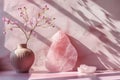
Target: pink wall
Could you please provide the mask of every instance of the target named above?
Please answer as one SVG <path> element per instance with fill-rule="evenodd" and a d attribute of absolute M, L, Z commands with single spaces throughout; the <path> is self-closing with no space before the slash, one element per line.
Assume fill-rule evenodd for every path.
<path fill-rule="evenodd" d="M 35 62 L 32 68 L 35 71 L 46 70 L 44 64 L 45 57 L 51 43 L 51 37 L 60 29 L 66 32 L 69 36 L 71 41 L 77 50 L 78 54 L 79 54 L 79 58 L 76 66 L 79 66 L 80 64 L 84 64 L 97 66 L 98 69 L 118 69 L 120 65 L 120 53 L 119 55 L 120 49 L 120 39 L 119 41 L 120 35 L 120 30 L 118 25 L 120 24 L 120 20 L 119 13 L 120 15 L 119 5 L 120 1 L 118 0 L 4 0 L 0 0 L 0 19 L 2 16 L 6 16 L 14 20 L 16 20 L 22 23 L 22 21 L 19 16 L 18 18 L 17 9 L 18 7 L 25 6 L 29 8 L 29 15 L 34 16 L 37 12 L 39 10 L 40 6 L 47 4 L 50 9 L 48 13 L 49 16 L 57 17 L 55 23 L 56 27 L 54 28 L 50 27 L 37 29 L 35 33 L 37 35 L 33 37 L 32 38 L 29 43 L 29 48 L 30 48 L 34 51 L 36 58 Z M 4 25 L 2 21 L 0 21 L 1 26 L 0 33 L 0 49 L 1 53 L 0 58 L 1 58 L 5 57 L 4 61 L 7 61 L 3 63 L 7 63 L 10 60 L 6 60 L 9 58 L 6 58 L 8 54 L 15 49 L 17 44 L 22 43 L 25 41 L 24 37 L 20 31 L 16 29 L 17 30 L 13 30 L 13 32 L 8 31 L 6 35 L 2 33 L 4 26 L 8 26 L 9 25 Z"/>

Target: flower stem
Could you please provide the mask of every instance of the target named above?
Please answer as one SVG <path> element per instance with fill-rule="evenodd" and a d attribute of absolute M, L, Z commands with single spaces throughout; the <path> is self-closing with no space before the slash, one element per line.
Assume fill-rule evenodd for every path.
<path fill-rule="evenodd" d="M 21 28 L 20 25 L 16 24 L 16 25 L 24 34 L 26 38 L 26 45 L 29 39 L 28 35 L 27 34 L 24 29 Z"/>

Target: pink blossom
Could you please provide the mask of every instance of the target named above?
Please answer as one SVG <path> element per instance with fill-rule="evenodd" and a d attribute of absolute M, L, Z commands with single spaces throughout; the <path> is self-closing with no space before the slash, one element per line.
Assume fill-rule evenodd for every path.
<path fill-rule="evenodd" d="M 33 25 L 34 27 L 37 22 L 36 18 L 33 17 L 32 20 L 31 18 L 29 23 L 32 27 Z"/>
<path fill-rule="evenodd" d="M 47 5 L 45 5 L 45 8 L 47 8 Z"/>
<path fill-rule="evenodd" d="M 18 10 L 21 10 L 23 8 L 18 8 Z"/>
<path fill-rule="evenodd" d="M 26 10 L 27 8 L 24 6 L 23 8 Z"/>
<path fill-rule="evenodd" d="M 48 6 L 46 5 L 45 4 L 45 9 L 48 10 L 49 10 Z"/>
<path fill-rule="evenodd" d="M 44 16 L 45 11 L 50 9 L 48 7 L 46 4 L 43 8 L 39 8 L 41 9 L 39 13 L 38 12 L 37 16 L 33 17 L 33 18 L 28 15 L 27 8 L 26 7 L 18 8 L 19 12 L 19 16 L 23 19 L 24 23 L 23 21 L 24 26 L 19 25 L 19 23 L 17 21 L 11 20 L 6 17 L 3 17 L 2 19 L 5 23 L 13 25 L 15 25 L 11 28 L 8 29 L 12 31 L 14 28 L 19 28 L 23 33 L 24 31 L 24 34 L 26 38 L 26 45 L 29 40 L 31 35 L 34 34 L 35 37 L 34 29 L 35 31 L 36 27 L 41 27 L 42 25 L 49 24 L 51 27 L 51 20 L 54 20 L 54 18 L 52 19 L 46 16 Z M 27 27 L 30 27 L 28 31 L 27 28 Z M 6 33 L 5 31 L 4 33 Z"/>
<path fill-rule="evenodd" d="M 5 30 L 3 33 L 4 34 L 6 34 Z"/>
<path fill-rule="evenodd" d="M 2 20 L 8 24 L 10 23 L 10 19 L 6 18 L 8 17 L 3 17 Z"/>
<path fill-rule="evenodd" d="M 13 31 L 13 28 L 8 29 L 12 31 Z"/>
<path fill-rule="evenodd" d="M 53 18 L 54 21 L 56 18 Z"/>
<path fill-rule="evenodd" d="M 8 24 L 17 25 L 18 22 L 17 21 L 13 21 L 7 18 L 8 17 L 3 17 L 2 20 L 6 23 Z"/>
<path fill-rule="evenodd" d="M 45 10 L 45 8 L 42 8 L 42 10 Z"/>

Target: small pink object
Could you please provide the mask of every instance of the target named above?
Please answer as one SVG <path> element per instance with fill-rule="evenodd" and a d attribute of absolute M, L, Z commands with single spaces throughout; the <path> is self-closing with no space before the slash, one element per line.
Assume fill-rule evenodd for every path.
<path fill-rule="evenodd" d="M 76 63 L 78 55 L 76 50 L 71 43 L 68 37 L 64 32 L 60 31 L 58 31 L 52 38 L 52 43 L 49 50 L 47 55 L 45 64 L 47 69 L 51 72 L 61 72 L 74 70 L 73 69 Z"/>

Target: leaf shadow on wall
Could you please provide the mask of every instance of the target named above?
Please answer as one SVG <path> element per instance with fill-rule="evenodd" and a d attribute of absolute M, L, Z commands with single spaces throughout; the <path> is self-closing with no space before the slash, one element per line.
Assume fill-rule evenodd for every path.
<path fill-rule="evenodd" d="M 113 30 L 109 31 L 111 32 L 111 34 L 115 36 L 115 39 L 119 45 L 120 43 L 120 32 Z"/>
<path fill-rule="evenodd" d="M 109 28 L 110 27 L 105 24 L 107 23 L 105 23 L 100 19 L 93 13 L 92 12 L 90 8 L 85 6 L 86 7 L 86 11 L 87 10 L 95 17 L 99 20 L 99 22 L 92 20 L 88 19 L 80 10 L 78 10 L 71 8 L 79 14 L 79 16 L 80 16 L 91 25 L 88 25 L 88 24 L 81 21 L 80 19 L 73 15 L 69 12 L 54 1 L 52 0 L 45 0 L 45 1 L 59 11 L 63 14 L 68 17 L 73 21 L 79 25 L 84 27 L 83 28 L 87 30 L 89 32 L 95 36 L 102 42 L 106 45 L 107 45 L 112 48 L 116 50 L 118 52 L 120 52 L 120 47 L 108 38 L 106 34 L 101 31 L 103 28 L 104 30 L 104 26 Z M 86 47 L 79 41 L 73 38 L 71 41 L 72 41 L 72 42 L 75 46 L 78 52 L 79 56 L 82 54 L 89 55 L 94 54 L 94 59 L 96 60 L 97 64 L 102 64 L 102 67 L 106 67 L 103 65 L 104 61 L 101 62 L 100 59 L 98 59 L 103 57 L 101 56 L 106 57 L 107 57 L 106 59 L 104 58 L 106 60 L 106 64 L 107 62 L 110 63 L 106 65 L 110 66 L 114 66 L 112 65 L 116 66 L 120 66 L 120 65 L 116 64 L 112 64 L 114 63 L 108 60 L 108 56 L 104 55 L 105 54 L 104 52 L 100 53 L 97 53 L 97 54 L 93 52 Z M 78 66 L 82 63 L 79 60 L 79 59 L 83 58 L 82 59 L 86 57 L 79 57 L 78 62 L 78 63 L 77 67 Z M 111 50 L 110 52 L 108 48 L 107 50 L 111 53 Z M 113 55 L 116 55 L 113 53 L 112 51 Z M 93 24 L 90 23 L 92 22 Z M 97 55 L 98 54 L 99 54 L 101 55 Z M 89 64 L 88 62 L 87 64 Z M 94 63 L 93 64 L 94 66 Z M 99 58 L 98 57 L 99 56 Z"/>
<path fill-rule="evenodd" d="M 104 14 L 107 20 L 106 19 L 106 23 L 102 21 L 96 16 L 94 15 L 96 14 L 92 13 L 92 11 L 87 5 L 85 6 L 88 11 L 92 14 L 100 21 L 101 21 L 101 24 L 105 25 L 105 28 L 107 26 L 108 28 L 112 27 L 110 28 L 114 28 L 110 30 L 109 33 L 111 33 L 114 37 L 116 42 L 119 43 L 117 44 L 113 42 L 111 41 L 113 40 L 108 39 L 106 35 L 104 33 L 98 36 L 96 35 L 101 41 L 107 45 L 109 46 L 105 46 L 106 50 L 108 50 L 114 57 L 114 55 L 119 57 L 120 55 L 119 54 L 120 48 L 118 44 L 120 43 L 119 42 L 120 31 L 119 33 L 117 30 L 117 26 L 114 25 L 113 20 L 114 20 L 111 16 L 110 14 L 117 16 L 115 14 L 111 13 L 109 14 L 103 10 L 101 10 Z M 93 32 L 97 31 L 97 33 L 101 33 L 100 32 L 99 30 L 93 30 L 96 28 L 93 28 L 89 31 Z M 118 61 L 116 57 L 116 59 L 119 63 L 120 62 L 119 59 Z M 111 26 L 108 26 L 106 25 L 108 24 Z M 79 1 L 78 4 L 80 4 Z M 97 26 L 96 24 L 95 26 Z M 102 29 L 104 29 L 103 27 Z"/>
<path fill-rule="evenodd" d="M 101 23 L 100 22 L 97 26 L 96 23 L 94 20 L 91 20 L 87 19 L 87 17 L 83 15 L 83 14 L 80 10 L 76 10 L 72 8 L 72 9 L 78 13 L 84 20 L 85 21 L 89 22 L 91 26 L 89 26 L 89 30 L 88 31 L 95 35 L 98 39 L 99 37 L 99 41 L 100 40 L 107 45 L 109 46 L 105 47 L 113 56 L 116 55 L 114 56 L 118 56 L 119 53 L 116 53 L 116 52 L 112 50 L 114 49 L 118 52 L 120 51 L 120 47 L 109 39 L 107 37 L 104 33 L 97 29 L 103 29 L 105 28 L 101 25 L 106 25 L 108 27 L 110 26 L 108 26 L 96 16 L 87 5 L 85 7 L 90 13 L 94 15 L 94 17 L 96 17 Z M 116 64 L 117 66 L 115 66 L 116 65 L 114 65 L 117 69 L 117 67 L 118 66 L 119 66 L 120 65 L 116 63 Z M 107 17 L 108 21 L 111 21 L 110 18 Z M 111 23 L 112 28 L 113 27 L 117 27 L 112 25 L 115 25 Z M 106 55 L 102 54 L 101 59 L 103 55 L 103 57 Z M 118 61 L 116 57 L 116 59 L 119 63 L 120 62 L 119 59 Z M 119 38 L 116 38 L 116 42 L 118 39 Z M 92 24 L 92 26 L 90 22 L 94 23 Z M 108 62 L 104 61 L 106 62 L 104 63 L 110 63 Z M 78 4 L 80 4 L 79 1 Z M 114 37 L 116 36 L 114 35 L 113 35 Z M 112 64 L 111 66 L 113 66 Z M 110 48 L 111 47 L 113 48 Z"/>
<path fill-rule="evenodd" d="M 120 0 L 91 0 L 101 7 L 107 11 L 111 14 L 109 17 L 116 20 L 120 20 L 119 14 L 120 12 L 119 6 L 120 2 Z"/>
<path fill-rule="evenodd" d="M 86 47 L 86 46 L 81 43 L 80 41 L 77 40 L 78 40 L 70 36 L 68 37 L 70 38 L 71 42 L 74 46 L 76 49 L 78 53 L 78 60 L 75 67 L 74 67 L 74 70 L 76 70 L 78 66 L 79 68 L 80 64 L 86 64 L 91 66 L 97 66 L 97 65 L 101 65 L 98 67 L 98 69 L 105 69 L 106 67 L 104 65 L 102 65 L 102 63 L 99 60 L 97 56 L 98 55 Z M 87 60 L 85 61 L 85 59 L 87 59 L 88 56 L 92 56 L 92 59 L 91 60 L 90 59 L 88 63 L 86 63 Z M 92 65 L 91 63 L 93 63 Z M 110 64 L 111 65 L 112 63 Z M 92 55 L 93 55 L 93 56 Z"/>
<path fill-rule="evenodd" d="M 78 1 L 76 2 L 80 5 L 79 6 L 83 7 L 91 14 L 98 20 L 97 22 L 96 20 L 97 23 L 99 20 L 100 24 L 102 24 L 108 27 L 106 24 L 105 22 L 104 24 L 104 20 L 103 22 L 94 12 L 93 13 L 91 9 L 88 5 L 87 6 L 88 2 L 84 0 L 81 0 L 84 4 L 81 4 L 80 0 Z M 73 7 L 72 9 L 78 13 L 81 17 L 83 17 L 84 20 L 84 17 L 88 18 L 85 16 L 83 15 L 85 14 L 81 15 L 80 13 L 83 13 L 79 10 L 75 10 Z M 92 21 L 91 19 L 89 22 L 93 21 L 91 22 L 95 21 L 95 20 Z M 107 18 L 109 17 L 107 16 L 106 16 Z M 101 9 L 100 8 L 100 10 L 101 10 Z M 87 22 L 88 22 L 88 21 L 87 21 Z"/>
<path fill-rule="evenodd" d="M 78 18 L 72 14 L 62 7 L 52 0 L 43 0 L 52 6 L 59 11 L 61 12 L 59 13 L 61 13 L 68 17 L 75 22 L 80 25 L 84 26 L 85 29 L 88 29 L 88 26 L 85 24 Z"/>
<path fill-rule="evenodd" d="M 92 1 L 95 3 L 99 6 L 101 7 L 99 4 L 99 1 L 101 1 L 100 3 L 101 3 L 101 5 L 103 5 L 106 6 L 106 7 L 102 7 L 102 8 L 100 8 L 101 12 L 103 12 L 105 16 L 105 18 L 108 19 L 106 20 L 107 24 L 109 24 L 111 27 L 116 28 L 116 26 L 113 24 L 112 19 L 114 20 L 113 16 L 117 16 L 117 18 L 115 20 L 117 20 L 117 18 L 120 18 L 115 14 L 116 13 L 116 11 L 111 11 L 111 10 L 116 10 L 116 9 L 112 9 L 112 8 L 116 8 L 115 6 L 114 7 L 111 6 L 112 3 L 111 1 L 114 1 L 114 0 L 112 0 L 110 1 L 110 4 L 108 4 L 109 1 L 106 0 L 107 2 L 104 2 L 105 1 L 99 0 L 99 1 L 96 0 L 90 0 Z M 80 6 L 84 6 L 91 14 L 93 14 L 98 20 L 107 26 L 105 23 L 94 14 L 87 4 L 88 3 L 88 0 L 85 1 L 84 0 L 81 0 L 81 1 L 83 1 L 84 5 L 79 2 L 80 0 L 77 2 Z M 109 8 L 108 9 L 106 9 L 107 6 L 109 6 Z M 117 14 L 119 12 L 119 9 L 117 10 Z M 108 10 L 108 12 L 104 10 Z M 106 6 L 106 3 L 107 3 L 107 6 Z M 119 3 L 119 2 L 117 1 Z M 102 4 L 102 3 L 104 3 Z M 102 9 L 103 8 L 103 9 Z M 110 11 L 110 12 L 109 12 Z"/>

